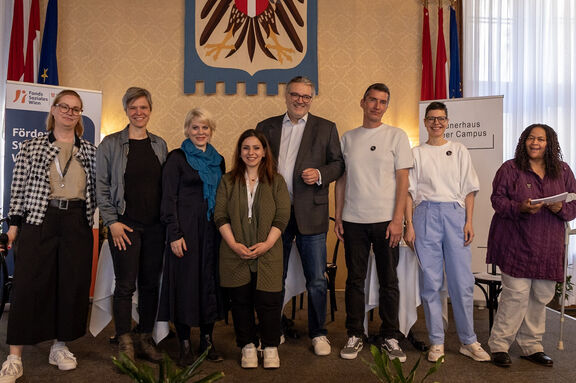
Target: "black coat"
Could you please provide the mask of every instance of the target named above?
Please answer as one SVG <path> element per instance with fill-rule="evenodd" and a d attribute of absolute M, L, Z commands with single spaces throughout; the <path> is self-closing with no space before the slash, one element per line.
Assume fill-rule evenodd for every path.
<path fill-rule="evenodd" d="M 167 240 L 158 320 L 166 320 L 195 327 L 204 324 L 212 323 L 223 318 L 223 306 L 218 277 L 218 256 L 220 235 L 212 219 L 208 220 L 206 215 L 208 206 L 203 196 L 203 183 L 198 172 L 189 165 L 182 149 L 176 149 L 169 154 L 163 170 L 163 190 L 161 210 L 161 218 L 167 229 Z M 171 252 L 170 243 L 183 237 L 188 248 L 181 259 L 177 257 Z M 221 168 L 223 173 L 226 169 L 222 158 Z"/>

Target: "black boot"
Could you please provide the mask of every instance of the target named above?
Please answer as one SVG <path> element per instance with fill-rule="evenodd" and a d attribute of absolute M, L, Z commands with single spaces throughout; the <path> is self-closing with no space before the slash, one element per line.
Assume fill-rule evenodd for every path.
<path fill-rule="evenodd" d="M 210 334 L 201 334 L 200 345 L 200 351 L 201 355 L 209 346 L 210 348 L 206 357 L 206 360 L 208 360 L 212 362 L 222 362 L 223 360 L 222 356 L 221 355 L 217 353 L 213 344 L 212 339 Z"/>
<path fill-rule="evenodd" d="M 180 367 L 185 368 L 193 364 L 195 360 L 195 356 L 193 351 L 189 340 L 180 340 L 180 353 L 179 357 L 178 364 Z"/>
<path fill-rule="evenodd" d="M 152 337 L 152 333 L 136 333 L 136 346 L 135 348 L 137 357 L 143 359 L 147 360 L 153 363 L 160 363 L 164 357 L 161 353 L 157 348 Z"/>
<path fill-rule="evenodd" d="M 118 358 L 119 360 L 124 353 L 131 361 L 135 361 L 135 354 L 133 342 L 132 338 L 129 332 L 121 335 L 117 337 L 119 343 L 118 350 Z"/>

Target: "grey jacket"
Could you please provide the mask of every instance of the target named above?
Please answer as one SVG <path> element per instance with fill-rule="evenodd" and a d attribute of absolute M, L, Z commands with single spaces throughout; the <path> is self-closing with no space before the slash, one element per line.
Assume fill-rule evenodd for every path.
<path fill-rule="evenodd" d="M 98 206 L 104 225 L 107 226 L 118 221 L 118 216 L 124 214 L 126 206 L 124 196 L 125 192 L 124 185 L 124 175 L 127 163 L 127 159 L 129 148 L 129 136 L 128 127 L 119 132 L 106 136 L 97 148 L 96 159 L 96 197 Z M 166 142 L 160 137 L 151 133 L 148 131 L 152 148 L 159 160 L 161 165 L 165 162 L 168 150 Z"/>

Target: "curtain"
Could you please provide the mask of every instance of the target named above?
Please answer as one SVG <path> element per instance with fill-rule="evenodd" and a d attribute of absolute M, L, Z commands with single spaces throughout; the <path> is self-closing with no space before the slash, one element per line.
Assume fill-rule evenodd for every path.
<path fill-rule="evenodd" d="M 468 0 L 463 3 L 463 85 L 465 97 L 504 95 L 504 160 L 512 158 L 519 137 L 524 128 L 533 123 L 545 123 L 554 128 L 558 134 L 564 159 L 576 172 L 576 1 L 570 0 Z M 569 272 L 572 276 L 572 281 L 576 282 L 574 266 L 576 236 L 572 236 L 569 254 Z M 567 303 L 576 304 L 576 296 L 572 295 Z"/>

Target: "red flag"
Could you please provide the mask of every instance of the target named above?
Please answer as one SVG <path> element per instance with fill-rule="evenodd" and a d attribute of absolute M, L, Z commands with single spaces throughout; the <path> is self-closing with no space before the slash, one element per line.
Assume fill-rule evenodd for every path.
<path fill-rule="evenodd" d="M 40 21 L 39 0 L 32 0 L 30 11 L 28 28 L 27 45 L 24 70 L 24 81 L 32 83 L 36 82 L 37 77 L 38 65 L 39 40 L 40 34 Z"/>
<path fill-rule="evenodd" d="M 429 14 L 428 10 L 425 5 L 423 8 L 423 26 L 422 49 L 422 64 L 421 87 L 421 100 L 429 100 L 434 98 L 433 70 L 432 63 L 431 38 L 430 37 Z"/>
<path fill-rule="evenodd" d="M 9 59 L 7 79 L 14 81 L 36 82 L 38 66 L 38 61 L 40 30 L 40 23 L 39 0 L 14 0 L 14 8 L 10 44 Z"/>
<path fill-rule="evenodd" d="M 435 99 L 447 99 L 447 79 L 446 81 L 447 61 L 445 43 L 444 37 L 443 20 L 443 8 L 439 6 L 438 11 L 438 37 L 437 44 L 436 63 L 435 86 Z"/>
<path fill-rule="evenodd" d="M 7 80 L 19 81 L 22 80 L 24 72 L 24 53 L 23 49 L 24 45 L 24 27 L 23 4 L 23 0 L 14 0 L 14 8 L 12 26 L 10 44 L 9 58 Z"/>

